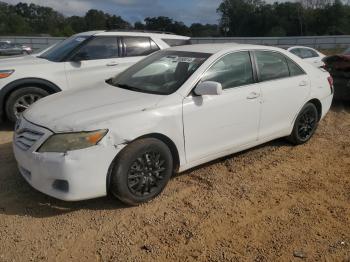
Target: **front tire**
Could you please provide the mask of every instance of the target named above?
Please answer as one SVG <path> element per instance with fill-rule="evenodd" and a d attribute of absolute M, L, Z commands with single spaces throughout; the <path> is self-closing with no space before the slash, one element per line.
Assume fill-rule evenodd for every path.
<path fill-rule="evenodd" d="M 319 114 L 316 107 L 313 103 L 307 103 L 302 109 L 297 118 L 295 122 L 294 127 L 292 133 L 288 138 L 288 140 L 292 143 L 296 145 L 300 145 L 305 143 L 309 141 L 311 139 L 315 132 L 318 126 L 319 118 Z"/>
<path fill-rule="evenodd" d="M 49 93 L 45 90 L 41 88 L 35 87 L 26 87 L 16 90 L 11 93 L 6 102 L 6 104 L 5 108 L 7 117 L 11 122 L 15 122 L 17 119 L 29 106 L 45 96 L 49 95 Z"/>
<path fill-rule="evenodd" d="M 173 174 L 173 160 L 171 152 L 167 145 L 158 139 L 152 138 L 146 138 L 135 141 L 129 145 L 119 154 L 112 170 L 109 189 L 113 195 L 126 204 L 135 206 L 149 201 L 158 196 L 164 189 Z"/>

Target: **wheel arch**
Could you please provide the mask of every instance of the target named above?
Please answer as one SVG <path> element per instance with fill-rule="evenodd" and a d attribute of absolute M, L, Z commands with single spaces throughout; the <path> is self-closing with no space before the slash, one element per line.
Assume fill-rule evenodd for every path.
<path fill-rule="evenodd" d="M 123 150 L 128 147 L 126 146 L 136 141 L 142 139 L 149 138 L 153 138 L 157 139 L 161 141 L 167 145 L 171 152 L 174 163 L 174 172 L 178 172 L 180 165 L 180 159 L 178 150 L 174 142 L 167 136 L 163 134 L 157 133 L 150 133 L 152 134 L 143 135 L 133 140 L 126 143 L 125 142 L 125 147 L 121 150 Z M 110 182 L 111 176 L 114 166 L 114 164 L 117 160 L 120 153 L 121 152 L 119 152 L 111 163 L 107 173 L 106 184 L 107 194 L 109 194 L 110 190 Z"/>
<path fill-rule="evenodd" d="M 6 102 L 11 93 L 21 88 L 32 86 L 35 86 L 43 89 L 51 94 L 56 93 L 62 91 L 57 85 L 47 80 L 38 78 L 25 78 L 23 79 L 19 79 L 12 82 L 8 84 L 1 89 L 0 96 L 0 106 L 1 106 L 0 110 L 5 113 L 5 108 Z"/>
<path fill-rule="evenodd" d="M 154 138 L 159 140 L 166 144 L 170 150 L 173 158 L 174 168 L 175 172 L 178 171 L 180 164 L 180 159 L 178 150 L 175 143 L 167 136 L 163 134 L 157 133 L 150 133 L 152 134 L 144 135 L 134 140 L 137 140 L 147 138 Z"/>
<path fill-rule="evenodd" d="M 311 99 L 311 100 L 307 102 L 310 103 L 314 104 L 317 110 L 318 114 L 318 119 L 319 121 L 322 117 L 322 105 L 320 101 L 320 100 L 317 99 L 317 98 L 313 98 L 315 99 Z"/>

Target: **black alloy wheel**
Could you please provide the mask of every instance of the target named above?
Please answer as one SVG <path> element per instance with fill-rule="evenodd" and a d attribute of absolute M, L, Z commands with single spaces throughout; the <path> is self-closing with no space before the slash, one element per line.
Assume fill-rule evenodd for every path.
<path fill-rule="evenodd" d="M 307 103 L 303 108 L 299 114 L 295 122 L 295 124 L 292 133 L 288 138 L 289 141 L 296 145 L 304 144 L 305 143 L 309 141 L 314 134 L 318 126 L 319 118 L 319 114 L 316 107 L 313 103 Z"/>
<path fill-rule="evenodd" d="M 113 164 L 109 185 L 109 191 L 121 201 L 129 205 L 138 205 L 150 201 L 159 195 L 164 189 L 173 174 L 173 157 L 169 148 L 165 143 L 155 138 L 145 138 L 134 141 L 123 149 L 118 155 L 116 160 Z"/>

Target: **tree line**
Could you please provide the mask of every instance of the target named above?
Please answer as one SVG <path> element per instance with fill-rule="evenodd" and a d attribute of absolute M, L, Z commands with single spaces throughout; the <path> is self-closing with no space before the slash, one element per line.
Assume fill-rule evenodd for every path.
<path fill-rule="evenodd" d="M 315 35 L 337 35 L 350 34 L 350 8 L 349 3 L 346 4 L 339 0 L 302 0 L 298 2 L 286 2 L 269 4 L 260 0 L 224 0 L 219 6 L 218 11 L 221 16 L 220 23 L 221 33 L 230 36 L 299 36 L 306 35 L 310 36 Z"/>
<path fill-rule="evenodd" d="M 99 10 L 91 9 L 83 16 L 73 16 L 67 17 L 49 7 L 45 7 L 34 4 L 20 3 L 13 5 L 0 2 L 0 35 L 36 35 L 69 36 L 76 33 L 93 30 L 131 29 L 165 31 L 187 36 L 200 37 L 233 36 L 288 36 L 311 35 L 333 35 L 350 34 L 350 6 L 338 0 L 300 0 L 300 2 L 286 2 L 269 4 L 261 0 L 223 0 L 217 10 L 213 10 L 213 16 L 216 12 L 221 16 L 217 24 L 208 24 L 194 23 L 189 26 L 183 23 L 164 16 L 154 17 L 148 17 L 141 21 L 132 24 L 125 20 L 121 16 L 109 14 Z"/>

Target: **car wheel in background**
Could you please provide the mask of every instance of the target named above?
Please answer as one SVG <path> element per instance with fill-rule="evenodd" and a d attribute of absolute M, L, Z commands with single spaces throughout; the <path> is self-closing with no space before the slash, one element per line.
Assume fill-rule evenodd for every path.
<path fill-rule="evenodd" d="M 11 122 L 15 122 L 17 119 L 29 106 L 45 96 L 49 95 L 49 93 L 45 90 L 41 88 L 35 87 L 26 87 L 16 90 L 11 93 L 6 102 L 6 106 L 5 108 L 7 117 Z"/>
<path fill-rule="evenodd" d="M 123 202 L 130 205 L 138 205 L 150 201 L 161 193 L 164 189 L 173 173 L 173 160 L 171 152 L 167 145 L 158 139 L 150 138 L 145 138 L 133 142 L 120 152 L 114 165 L 111 175 L 109 189 L 112 194 Z"/>
<path fill-rule="evenodd" d="M 288 138 L 289 141 L 294 144 L 297 145 L 303 144 L 309 141 L 314 134 L 317 128 L 319 120 L 319 115 L 317 109 L 315 105 L 311 103 L 307 103 L 303 108 L 296 119 L 292 133 Z"/>

